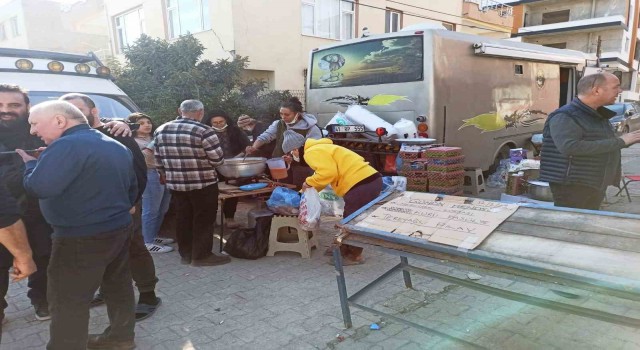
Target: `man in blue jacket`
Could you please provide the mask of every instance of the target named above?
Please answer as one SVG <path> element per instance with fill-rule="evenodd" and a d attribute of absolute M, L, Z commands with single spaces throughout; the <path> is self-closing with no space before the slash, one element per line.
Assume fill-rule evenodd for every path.
<path fill-rule="evenodd" d="M 604 198 L 606 189 L 610 185 L 619 186 L 621 178 L 621 149 L 640 142 L 640 130 L 617 137 L 608 119 L 616 114 L 603 106 L 614 104 L 621 91 L 620 83 L 617 77 L 610 73 L 603 72 L 583 77 L 577 85 L 578 96 L 570 103 L 551 113 L 547 119 L 543 131 L 543 142 L 541 158 L 540 180 L 549 182 L 556 206 L 598 210 Z"/>
<path fill-rule="evenodd" d="M 132 233 L 132 221 L 130 211 L 136 202 L 137 186 L 131 153 L 125 146 L 90 128 L 82 112 L 66 101 L 48 101 L 33 107 L 29 119 L 31 133 L 41 138 L 48 146 L 37 160 L 21 150 L 17 150 L 25 162 L 24 188 L 39 199 L 43 215 L 53 228 L 53 241 L 51 258 L 48 271 L 48 296 L 51 314 L 50 339 L 46 349 L 134 349 L 134 297 L 129 266 L 129 246 Z M 87 336 L 89 316 L 89 305 L 97 288 L 101 285 L 105 296 L 110 325 L 103 334 Z"/>

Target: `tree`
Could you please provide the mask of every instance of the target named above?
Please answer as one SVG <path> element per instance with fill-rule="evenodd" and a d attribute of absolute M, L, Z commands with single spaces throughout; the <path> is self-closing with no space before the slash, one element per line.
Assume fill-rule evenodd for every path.
<path fill-rule="evenodd" d="M 114 71 L 118 84 L 134 101 L 146 113 L 159 123 L 175 118 L 180 102 L 186 99 L 197 99 L 203 102 L 206 109 L 223 109 L 236 118 L 243 113 L 265 121 L 271 121 L 277 118 L 279 104 L 292 96 L 288 91 L 268 91 L 266 82 L 258 80 L 243 81 L 241 77 L 250 60 L 246 57 L 236 56 L 233 60 L 223 59 L 214 62 L 200 59 L 204 51 L 204 46 L 190 34 L 183 36 L 171 43 L 161 39 L 156 39 L 143 35 L 131 46 L 124 49 L 126 61 L 124 65 L 117 65 Z"/>

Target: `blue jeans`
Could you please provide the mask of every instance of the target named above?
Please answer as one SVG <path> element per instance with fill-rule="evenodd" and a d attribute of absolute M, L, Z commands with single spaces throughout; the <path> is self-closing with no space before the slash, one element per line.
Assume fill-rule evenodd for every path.
<path fill-rule="evenodd" d="M 165 215 L 169 207 L 171 196 L 170 192 L 165 185 L 160 184 L 160 177 L 158 173 L 154 168 L 147 171 L 147 184 L 142 197 L 142 232 L 145 243 L 153 243 L 158 234 Z"/>

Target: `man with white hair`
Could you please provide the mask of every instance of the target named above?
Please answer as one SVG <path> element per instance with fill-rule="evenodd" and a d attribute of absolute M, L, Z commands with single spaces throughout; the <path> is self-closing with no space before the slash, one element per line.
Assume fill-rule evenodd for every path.
<path fill-rule="evenodd" d="M 224 162 L 224 155 L 215 131 L 210 127 L 200 123 L 204 115 L 204 106 L 199 100 L 184 100 L 179 107 L 182 118 L 164 124 L 158 128 L 155 134 L 155 149 L 156 165 L 161 177 L 172 193 L 172 200 L 176 209 L 176 236 L 182 263 L 197 266 L 211 266 L 225 264 L 230 261 L 229 256 L 218 256 L 213 253 L 213 233 L 218 203 L 218 180 L 215 168 Z"/>
<path fill-rule="evenodd" d="M 65 101 L 48 101 L 33 107 L 29 116 L 30 132 L 43 140 L 48 146 L 37 159 L 22 150 L 16 150 L 25 162 L 24 184 L 27 191 L 39 199 L 43 215 L 54 229 L 52 252 L 48 270 L 48 297 L 51 315 L 50 338 L 47 349 L 134 349 L 134 297 L 129 266 L 129 246 L 132 233 L 132 221 L 130 213 L 137 197 L 137 184 L 132 162 L 132 154 L 125 146 L 90 128 L 86 118 L 78 108 Z M 88 335 L 89 305 L 100 284 L 105 297 L 110 325 L 104 333 L 96 335 Z"/>

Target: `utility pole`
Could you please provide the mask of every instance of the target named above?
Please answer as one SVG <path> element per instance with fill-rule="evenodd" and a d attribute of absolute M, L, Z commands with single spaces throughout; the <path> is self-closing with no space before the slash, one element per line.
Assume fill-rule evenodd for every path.
<path fill-rule="evenodd" d="M 601 37 L 602 36 L 598 35 L 597 40 L 596 54 L 597 60 L 597 67 L 600 67 L 600 61 L 602 46 L 602 42 Z"/>

